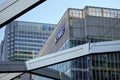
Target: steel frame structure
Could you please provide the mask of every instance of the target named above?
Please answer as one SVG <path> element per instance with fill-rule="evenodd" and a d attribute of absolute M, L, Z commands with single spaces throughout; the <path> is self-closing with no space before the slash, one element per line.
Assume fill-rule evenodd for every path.
<path fill-rule="evenodd" d="M 21 74 L 25 73 L 25 72 L 34 74 L 38 75 L 43 76 L 57 80 L 70 80 L 70 78 L 66 75 L 63 73 L 62 74 L 58 71 L 52 69 L 46 68 L 46 67 L 56 64 L 67 61 L 81 57 L 94 54 L 99 54 L 97 53 L 103 54 L 107 53 L 107 54 L 111 52 L 120 52 L 120 42 L 119 40 L 117 41 L 111 41 L 103 42 L 93 43 L 89 43 L 82 45 L 76 47 L 61 51 L 54 53 L 41 57 L 37 58 L 24 62 L 1 62 L 0 65 L 1 65 L 0 68 L 0 73 L 4 74 L 5 73 L 17 73 L 16 75 L 14 74 L 14 77 L 12 74 L 6 75 L 9 77 L 3 76 L 3 78 L 0 77 L 0 79 L 7 80 L 9 80 Z M 63 77 L 60 76 L 63 75 Z M 51 74 L 52 73 L 54 74 Z M 62 79 L 63 78 L 65 79 Z"/>

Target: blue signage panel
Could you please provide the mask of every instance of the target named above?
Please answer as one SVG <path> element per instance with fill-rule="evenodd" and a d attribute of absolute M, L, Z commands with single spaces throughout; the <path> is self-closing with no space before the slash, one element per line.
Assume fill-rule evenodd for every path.
<path fill-rule="evenodd" d="M 63 24 L 60 28 L 56 34 L 55 38 L 55 42 L 56 44 L 59 40 L 64 34 L 65 30 L 65 24 Z"/>
<path fill-rule="evenodd" d="M 54 30 L 54 27 L 49 25 L 43 25 L 42 28 L 44 30 Z"/>

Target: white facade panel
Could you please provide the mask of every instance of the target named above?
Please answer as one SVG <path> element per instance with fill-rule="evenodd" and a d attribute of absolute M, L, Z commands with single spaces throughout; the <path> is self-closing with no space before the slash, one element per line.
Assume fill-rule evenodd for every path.
<path fill-rule="evenodd" d="M 41 0 L 7 0 L 6 2 L 0 5 L 0 24 L 1 24 L 15 16 L 20 13 L 34 4 L 40 1 Z"/>
<path fill-rule="evenodd" d="M 94 43 L 90 44 L 90 53 L 98 53 L 111 52 L 120 51 L 120 40 L 116 40 L 118 41 L 112 41 L 102 42 Z"/>
<path fill-rule="evenodd" d="M 61 62 L 72 59 L 76 58 L 80 56 L 83 56 L 89 54 L 89 47 L 88 46 L 90 45 L 86 44 L 84 45 L 83 45 L 69 49 L 61 51 L 48 55 L 34 59 L 27 61 L 26 60 L 26 65 L 28 70 L 32 70 L 32 69 L 44 67 L 49 65 Z"/>

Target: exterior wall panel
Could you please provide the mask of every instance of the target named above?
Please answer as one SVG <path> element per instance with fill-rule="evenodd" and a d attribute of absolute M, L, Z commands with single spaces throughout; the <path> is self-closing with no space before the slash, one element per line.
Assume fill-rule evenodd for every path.
<path fill-rule="evenodd" d="M 62 45 L 66 42 L 69 37 L 69 25 L 68 16 L 68 12 L 65 12 L 67 13 L 63 16 L 65 17 L 62 17 L 62 18 L 58 24 L 53 32 L 47 41 L 44 46 L 39 53 L 39 56 L 44 55 L 48 55 L 46 54 L 52 53 L 58 51 L 61 46 L 62 48 Z M 59 38 L 57 42 L 55 40 L 58 32 L 59 32 L 62 25 L 64 25 L 65 29 L 65 31 L 64 31 L 62 36 Z"/>

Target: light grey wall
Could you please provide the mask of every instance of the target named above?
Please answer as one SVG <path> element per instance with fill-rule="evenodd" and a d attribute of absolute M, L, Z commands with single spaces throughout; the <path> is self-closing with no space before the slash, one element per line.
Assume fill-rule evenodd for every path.
<path fill-rule="evenodd" d="M 41 56 L 52 53 L 58 51 L 61 46 L 62 48 L 62 45 L 66 42 L 69 37 L 69 21 L 68 16 L 68 12 L 69 11 L 65 12 L 64 16 L 62 17 L 55 29 L 48 39 L 47 41 L 41 50 L 38 55 Z M 65 30 L 64 35 L 62 35 L 60 39 L 59 39 L 57 43 L 55 41 L 56 36 L 57 32 L 61 29 L 60 28 L 64 23 L 65 25 Z"/>

